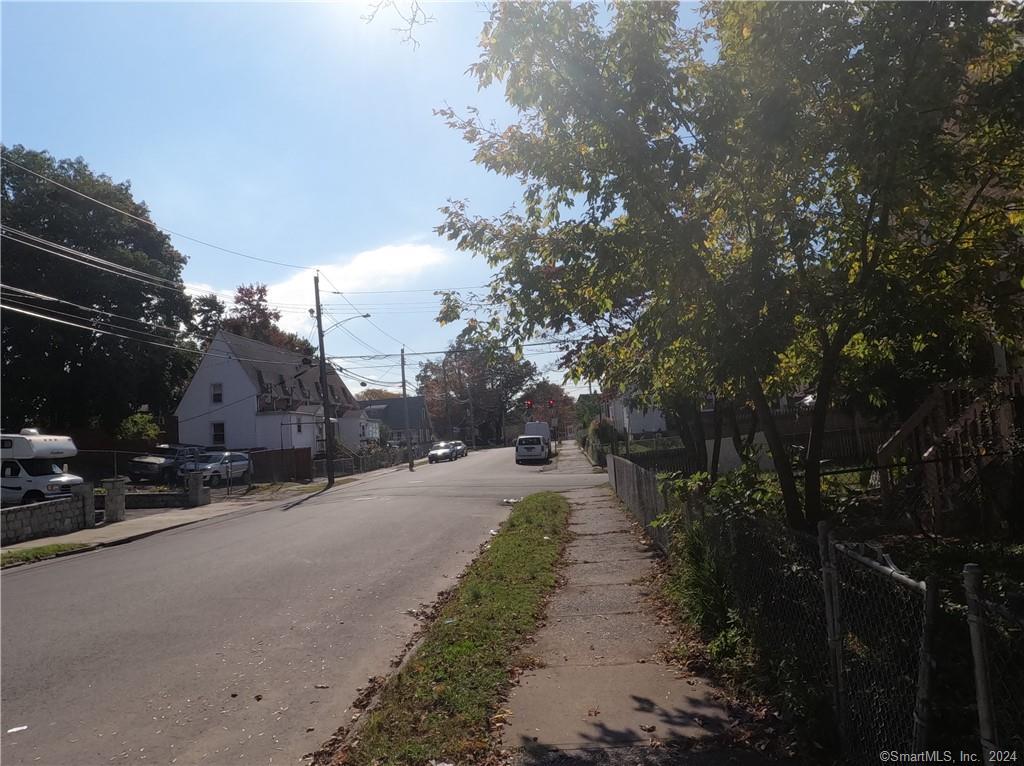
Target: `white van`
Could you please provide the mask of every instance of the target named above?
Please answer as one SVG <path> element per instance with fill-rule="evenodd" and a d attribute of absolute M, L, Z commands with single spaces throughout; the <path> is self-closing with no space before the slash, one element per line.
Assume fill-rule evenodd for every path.
<path fill-rule="evenodd" d="M 525 435 L 517 438 L 515 448 L 515 457 L 517 465 L 527 461 L 548 461 L 550 457 L 550 450 L 543 437 L 538 435 Z"/>
<path fill-rule="evenodd" d="M 71 487 L 84 483 L 81 477 L 66 473 L 59 461 L 75 456 L 78 451 L 71 437 L 63 436 L 41 435 L 34 429 L 23 429 L 20 434 L 0 434 L 0 456 L 2 463 L 0 470 L 0 484 L 3 504 L 33 503 L 70 494 Z"/>
<path fill-rule="evenodd" d="M 524 435 L 535 436 L 540 436 L 546 445 L 549 457 L 554 455 L 557 451 L 552 442 L 550 426 L 548 422 L 538 421 L 525 423 L 524 431 Z"/>

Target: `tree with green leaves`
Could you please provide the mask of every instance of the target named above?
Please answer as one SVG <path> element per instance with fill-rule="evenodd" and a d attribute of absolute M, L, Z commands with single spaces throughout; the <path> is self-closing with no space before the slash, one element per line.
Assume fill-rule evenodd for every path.
<path fill-rule="evenodd" d="M 452 438 L 467 440 L 473 431 L 485 442 L 503 442 L 505 425 L 518 407 L 517 399 L 537 375 L 536 365 L 509 350 L 501 343 L 476 336 L 470 327 L 451 344 L 440 362 L 427 362 L 422 364 L 416 378 L 419 393 L 425 396 L 431 418 L 436 430 Z"/>
<path fill-rule="evenodd" d="M 154 443 L 160 435 L 160 428 L 150 412 L 137 412 L 125 418 L 118 427 L 116 436 L 121 441 L 140 441 Z"/>
<path fill-rule="evenodd" d="M 495 6 L 481 36 L 482 58 L 470 68 L 483 88 L 499 81 L 521 120 L 499 131 L 474 113 L 440 112 L 474 146 L 477 163 L 524 183 L 523 208 L 492 218 L 474 216 L 464 202 L 450 202 L 439 230 L 464 250 L 480 254 L 497 270 L 489 299 L 502 310 L 491 317 L 491 330 L 512 343 L 547 332 L 564 338 L 573 373 L 664 403 L 699 401 L 707 392 L 753 406 L 771 450 L 791 525 L 810 525 L 822 517 L 819 468 L 827 411 L 832 402 L 859 395 L 868 370 L 911 366 L 926 357 L 937 380 L 966 366 L 942 349 L 972 346 L 978 338 L 1018 345 L 1024 333 L 1021 195 L 1024 181 L 1024 58 L 1015 30 L 1024 13 L 1018 5 L 952 4 L 815 4 L 707 3 L 697 28 L 681 28 L 675 3 L 617 4 L 605 20 L 594 3 L 506 3 Z M 808 384 L 815 392 L 815 408 L 799 486 L 769 402 Z"/>
<path fill-rule="evenodd" d="M 196 355 L 175 347 L 190 347 L 181 329 L 190 325 L 193 310 L 180 275 L 187 259 L 172 246 L 168 237 L 150 223 L 148 208 L 133 197 L 130 182 L 117 182 L 92 170 L 82 158 L 58 160 L 48 153 L 18 146 L 0 148 L 4 157 L 2 187 L 3 262 L 2 405 L 5 429 L 35 426 L 56 432 L 98 427 L 112 433 L 124 419 L 145 403 L 157 415 L 171 412 L 194 367 Z M 44 180 L 50 179 L 133 215 L 127 216 Z M 135 269 L 133 276 L 125 276 L 123 268 Z"/>

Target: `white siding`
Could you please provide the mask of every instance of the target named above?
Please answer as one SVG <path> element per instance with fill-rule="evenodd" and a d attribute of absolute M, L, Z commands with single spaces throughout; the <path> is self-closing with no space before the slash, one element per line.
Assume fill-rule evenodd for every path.
<path fill-rule="evenodd" d="M 212 446 L 212 422 L 224 422 L 226 448 L 246 448 L 259 446 L 254 422 L 257 403 L 257 389 L 237 360 L 222 358 L 230 353 L 226 345 L 215 339 L 208 350 L 219 356 L 205 355 L 176 410 L 179 438 L 182 443 Z M 211 386 L 214 382 L 222 384 L 222 402 L 218 404 L 211 401 Z"/>
<path fill-rule="evenodd" d="M 625 432 L 627 428 L 627 420 L 629 432 L 634 435 L 646 432 L 654 432 L 667 430 L 665 420 L 661 411 L 656 408 L 644 409 L 628 407 L 622 398 L 616 398 L 609 403 L 609 417 L 620 432 Z"/>

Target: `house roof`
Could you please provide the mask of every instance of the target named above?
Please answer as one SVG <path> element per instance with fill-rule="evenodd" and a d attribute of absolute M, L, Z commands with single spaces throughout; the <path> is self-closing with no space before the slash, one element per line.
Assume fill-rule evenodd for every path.
<path fill-rule="evenodd" d="M 360 401 L 359 405 L 365 410 L 370 417 L 380 420 L 392 431 L 405 431 L 405 412 L 402 398 L 390 398 L 386 399 Z M 429 429 L 429 417 L 426 407 L 425 398 L 421 396 L 412 396 L 407 397 L 410 426 L 415 429 L 422 427 L 425 422 Z"/>
<path fill-rule="evenodd" d="M 290 397 L 295 400 L 319 405 L 323 402 L 319 392 L 319 369 L 314 358 L 304 357 L 309 363 L 304 363 L 302 354 L 228 332 L 220 329 L 215 338 L 226 345 L 231 356 L 235 357 L 248 376 L 260 392 L 277 397 Z M 333 367 L 328 365 L 327 376 L 328 388 L 333 389 L 332 402 L 351 408 L 357 406 L 356 400 Z"/>

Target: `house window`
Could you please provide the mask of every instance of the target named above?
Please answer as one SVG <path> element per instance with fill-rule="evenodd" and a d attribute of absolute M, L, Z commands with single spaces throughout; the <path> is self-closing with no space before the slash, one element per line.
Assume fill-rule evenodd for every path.
<path fill-rule="evenodd" d="M 222 422 L 215 422 L 211 424 L 212 430 L 212 444 L 216 446 L 222 446 L 226 444 L 225 435 L 225 424 Z"/>
<path fill-rule="evenodd" d="M 216 404 L 222 403 L 223 399 L 223 388 L 222 383 L 211 383 L 211 403 Z"/>
<path fill-rule="evenodd" d="M 296 429 L 297 433 L 302 433 L 302 429 L 303 421 L 299 419 L 296 424 Z"/>

